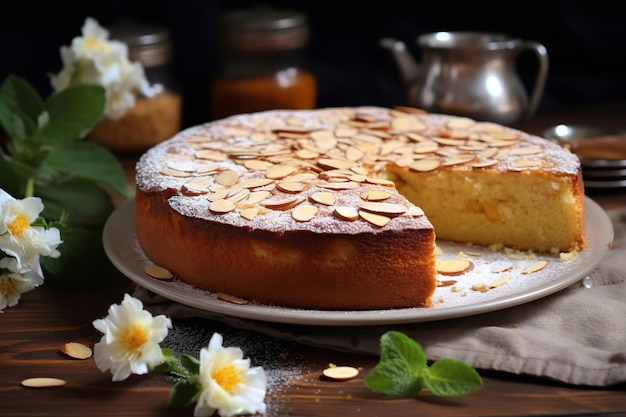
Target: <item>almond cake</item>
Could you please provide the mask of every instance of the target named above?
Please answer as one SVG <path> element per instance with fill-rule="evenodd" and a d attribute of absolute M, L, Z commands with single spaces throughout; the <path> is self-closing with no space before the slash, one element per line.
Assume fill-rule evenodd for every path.
<path fill-rule="evenodd" d="M 392 109 L 366 106 L 309 110 L 276 110 L 238 115 L 188 128 L 144 153 L 136 165 L 136 233 L 142 249 L 153 262 L 175 273 L 180 280 L 205 290 L 233 295 L 256 303 L 299 308 L 347 310 L 429 307 L 438 281 L 435 266 L 436 239 L 546 252 L 570 252 L 584 248 L 584 189 L 579 158 L 548 140 L 496 124 L 402 107 Z"/>

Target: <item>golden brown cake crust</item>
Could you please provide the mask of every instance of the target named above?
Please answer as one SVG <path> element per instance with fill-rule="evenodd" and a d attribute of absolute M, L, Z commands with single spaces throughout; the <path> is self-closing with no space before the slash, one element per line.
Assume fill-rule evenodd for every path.
<path fill-rule="evenodd" d="M 569 223 L 575 226 L 566 244 L 572 250 L 584 247 L 580 163 L 573 154 L 541 138 L 491 123 L 481 123 L 465 118 L 372 107 L 322 109 L 311 111 L 272 111 L 236 116 L 190 128 L 145 153 L 137 164 L 137 234 L 144 252 L 156 263 L 172 270 L 185 282 L 215 292 L 223 292 L 265 304 L 324 309 L 374 309 L 430 305 L 436 282 L 434 256 L 435 232 L 425 213 L 396 191 L 396 185 L 387 178 L 419 187 L 419 178 L 453 175 L 455 179 L 516 175 L 520 178 L 546 178 L 555 180 L 548 188 L 557 188 L 565 210 L 574 213 Z M 467 200 L 459 210 L 477 209 L 479 221 L 505 221 L 491 218 L 507 214 L 501 206 Z M 427 195 L 426 199 L 440 199 L 438 195 Z"/>

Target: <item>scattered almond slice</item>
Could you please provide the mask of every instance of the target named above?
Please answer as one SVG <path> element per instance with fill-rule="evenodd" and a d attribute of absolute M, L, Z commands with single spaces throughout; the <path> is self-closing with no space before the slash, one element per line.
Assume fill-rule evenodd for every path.
<path fill-rule="evenodd" d="M 65 354 L 73 358 L 78 359 L 87 359 L 91 357 L 93 353 L 91 348 L 81 343 L 75 342 L 68 342 L 60 347 L 60 351 Z"/>
<path fill-rule="evenodd" d="M 532 273 L 537 272 L 543 269 L 548 265 L 548 261 L 546 260 L 540 260 L 526 267 L 522 272 L 522 274 L 528 274 Z"/>
<path fill-rule="evenodd" d="M 221 292 L 218 292 L 217 295 L 218 299 L 227 302 L 240 305 L 245 305 L 249 303 L 249 301 L 245 299 L 236 296 Z"/>
<path fill-rule="evenodd" d="M 277 165 L 267 170 L 265 173 L 266 178 L 273 179 L 281 179 L 295 172 L 297 168 L 291 165 Z"/>
<path fill-rule="evenodd" d="M 21 381 L 21 384 L 26 387 L 37 388 L 44 388 L 57 387 L 65 385 L 66 381 L 62 379 L 57 378 L 45 377 L 35 377 L 33 378 L 28 378 Z"/>
<path fill-rule="evenodd" d="M 163 280 L 169 280 L 173 278 L 174 274 L 165 268 L 156 265 L 150 264 L 145 267 L 144 272 L 152 278 Z"/>
<path fill-rule="evenodd" d="M 474 266 L 472 262 L 466 259 L 450 259 L 446 260 L 436 260 L 436 268 L 437 272 L 443 275 L 452 276 L 459 275 L 471 270 Z"/>
<path fill-rule="evenodd" d="M 243 209 L 239 212 L 240 216 L 248 220 L 252 220 L 257 216 L 259 212 L 259 208 L 257 207 L 251 207 Z"/>
<path fill-rule="evenodd" d="M 349 366 L 332 366 L 323 370 L 323 376 L 330 380 L 335 381 L 345 381 L 356 378 L 359 374 L 359 369 Z"/>
<path fill-rule="evenodd" d="M 236 172 L 231 170 L 227 170 L 218 174 L 215 178 L 216 183 L 217 183 L 226 187 L 231 186 L 237 183 L 238 180 L 240 175 Z"/>
<path fill-rule="evenodd" d="M 490 283 L 489 286 L 490 290 L 491 289 L 501 286 L 505 284 L 510 280 L 511 276 L 508 274 L 503 277 Z"/>
<path fill-rule="evenodd" d="M 510 266 L 505 266 L 494 268 L 490 271 L 493 273 L 498 273 L 507 272 L 513 269 L 513 267 L 509 265 Z"/>

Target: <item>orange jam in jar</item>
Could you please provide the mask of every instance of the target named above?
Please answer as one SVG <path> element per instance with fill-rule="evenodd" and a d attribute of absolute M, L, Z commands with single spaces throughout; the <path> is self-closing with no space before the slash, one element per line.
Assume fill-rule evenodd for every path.
<path fill-rule="evenodd" d="M 275 109 L 311 109 L 315 107 L 317 86 L 315 77 L 307 68 L 306 55 L 309 33 L 306 16 L 297 12 L 262 8 L 256 9 L 235 10 L 222 15 L 220 21 L 220 56 L 219 65 L 211 83 L 211 119 L 217 119 L 236 114 Z"/>

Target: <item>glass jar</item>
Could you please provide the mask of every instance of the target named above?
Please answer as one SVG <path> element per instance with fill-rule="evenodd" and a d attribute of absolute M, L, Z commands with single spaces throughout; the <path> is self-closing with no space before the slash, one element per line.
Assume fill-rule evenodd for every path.
<path fill-rule="evenodd" d="M 216 119 L 236 114 L 275 109 L 310 109 L 316 106 L 316 79 L 307 67 L 306 50 L 310 35 L 306 16 L 299 12 L 266 8 L 233 10 L 220 15 L 219 44 L 219 65 L 211 83 L 211 118 Z"/>
<path fill-rule="evenodd" d="M 182 99 L 171 69 L 172 47 L 169 31 L 162 27 L 125 23 L 110 28 L 110 39 L 124 42 L 128 48 L 128 57 L 131 62 L 139 62 L 143 66 L 147 81 L 152 85 L 159 84 L 163 86 L 163 91 L 152 98 L 137 94 L 135 105 L 131 108 L 119 119 L 115 120 L 105 117 L 99 122 L 89 134 L 89 139 L 117 152 L 141 152 L 175 135 L 181 129 Z"/>

